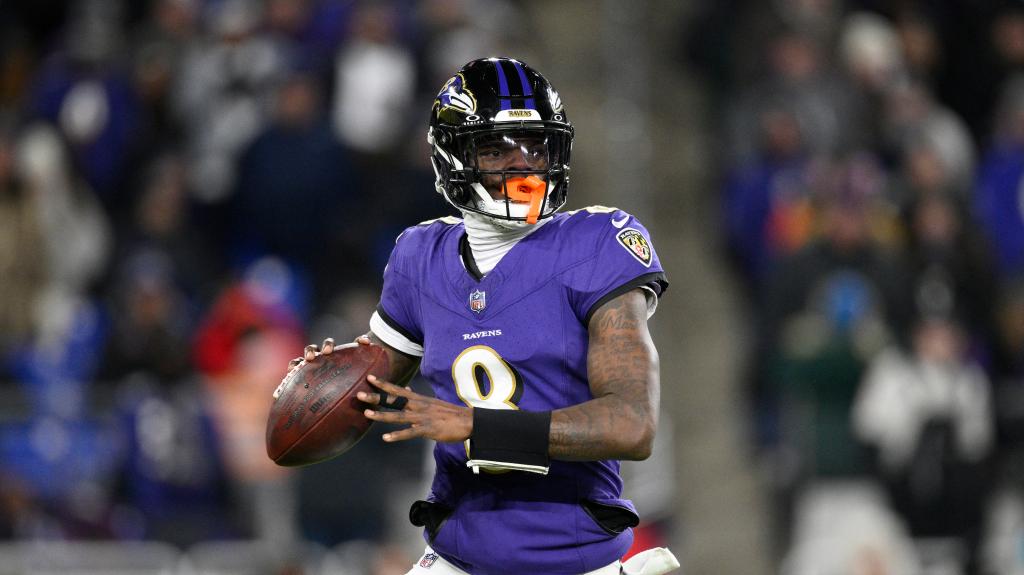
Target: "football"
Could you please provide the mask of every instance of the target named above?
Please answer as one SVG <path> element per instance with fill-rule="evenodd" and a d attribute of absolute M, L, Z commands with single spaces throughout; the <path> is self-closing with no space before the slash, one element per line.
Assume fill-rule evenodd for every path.
<path fill-rule="evenodd" d="M 269 457 L 278 464 L 284 466 L 299 466 L 312 464 L 338 456 L 352 447 L 365 435 L 372 422 L 362 412 L 369 406 L 355 397 L 358 391 L 375 391 L 366 378 L 371 374 L 385 379 L 389 372 L 388 356 L 383 348 L 377 345 L 361 345 L 353 343 L 336 347 L 331 354 L 318 356 L 314 361 L 304 361 L 282 382 L 278 395 L 271 407 L 267 423 L 266 444 Z"/>

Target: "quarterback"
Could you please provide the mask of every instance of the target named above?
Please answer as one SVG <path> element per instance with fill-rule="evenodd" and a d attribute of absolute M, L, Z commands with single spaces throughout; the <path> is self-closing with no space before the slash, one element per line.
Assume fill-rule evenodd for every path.
<path fill-rule="evenodd" d="M 380 302 L 360 343 L 384 345 L 390 357 L 391 372 L 369 379 L 378 391 L 358 396 L 370 405 L 367 418 L 401 425 L 382 437 L 390 443 L 421 436 L 435 440 L 435 474 L 429 495 L 412 505 L 410 520 L 423 527 L 427 550 L 409 574 L 658 574 L 679 567 L 668 549 L 653 549 L 622 562 L 639 519 L 631 502 L 623 498 L 619 460 L 643 460 L 650 455 L 658 418 L 660 361 L 646 325 L 668 283 L 647 230 L 633 215 L 602 206 L 562 212 L 568 194 L 573 130 L 558 94 L 543 76 L 517 59 L 493 58 L 471 61 L 444 84 L 433 103 L 428 136 L 438 191 L 463 217 L 445 217 L 408 228 L 398 238 L 386 268 Z M 431 383 L 435 398 L 420 395 L 405 387 L 417 370 Z M 306 347 L 305 360 L 334 351 L 333 340 Z"/>

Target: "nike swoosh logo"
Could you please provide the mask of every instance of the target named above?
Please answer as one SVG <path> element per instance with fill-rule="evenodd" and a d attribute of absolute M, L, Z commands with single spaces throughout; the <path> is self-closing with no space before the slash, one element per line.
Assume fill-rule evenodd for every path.
<path fill-rule="evenodd" d="M 622 228 L 625 224 L 629 218 L 628 214 L 627 216 L 623 216 L 620 220 L 614 220 L 614 218 L 611 222 L 614 227 L 618 228 Z"/>

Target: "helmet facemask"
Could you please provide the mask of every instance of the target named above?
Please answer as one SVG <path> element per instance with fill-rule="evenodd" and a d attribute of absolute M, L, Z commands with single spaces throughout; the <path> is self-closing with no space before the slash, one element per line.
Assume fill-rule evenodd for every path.
<path fill-rule="evenodd" d="M 438 189 L 452 205 L 461 210 L 479 213 L 496 219 L 533 224 L 554 214 L 566 201 L 572 128 L 564 125 L 550 126 L 539 123 L 532 125 L 517 122 L 515 126 L 489 126 L 480 129 L 444 130 L 440 137 L 432 131 L 429 138 L 433 146 L 432 160 L 437 178 Z"/>

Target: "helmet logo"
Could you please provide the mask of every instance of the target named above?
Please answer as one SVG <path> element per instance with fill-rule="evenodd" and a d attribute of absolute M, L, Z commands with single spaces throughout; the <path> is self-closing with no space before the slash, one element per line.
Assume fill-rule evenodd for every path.
<path fill-rule="evenodd" d="M 482 312 L 486 306 L 486 292 L 479 290 L 475 290 L 470 295 L 469 302 L 469 306 L 472 311 L 476 313 Z"/>
<path fill-rule="evenodd" d="M 460 73 L 452 77 L 444 84 L 435 101 L 435 105 L 440 107 L 441 110 L 448 109 L 452 109 L 467 114 L 475 114 L 477 105 L 476 100 L 472 92 L 465 88 L 465 81 L 463 75 Z"/>

